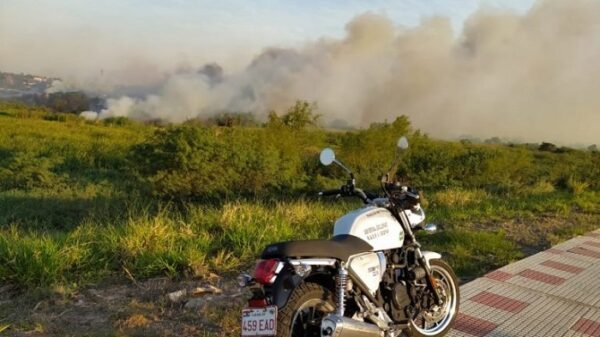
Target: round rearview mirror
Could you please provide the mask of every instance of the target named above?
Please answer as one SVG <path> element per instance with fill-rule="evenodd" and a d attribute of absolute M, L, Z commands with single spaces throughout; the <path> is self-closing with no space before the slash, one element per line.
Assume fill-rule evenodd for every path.
<path fill-rule="evenodd" d="M 401 136 L 403 137 L 400 137 L 397 143 L 397 147 L 400 149 L 407 149 L 409 145 L 408 142 L 407 138 L 405 136 Z"/>
<path fill-rule="evenodd" d="M 334 151 L 330 148 L 326 148 L 322 150 L 320 154 L 320 161 L 323 165 L 327 166 L 334 162 L 335 158 L 335 156 Z"/>

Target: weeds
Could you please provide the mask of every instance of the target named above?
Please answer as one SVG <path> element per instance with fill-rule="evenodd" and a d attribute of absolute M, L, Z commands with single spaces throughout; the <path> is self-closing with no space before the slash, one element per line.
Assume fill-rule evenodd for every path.
<path fill-rule="evenodd" d="M 589 187 L 589 183 L 577 180 L 571 176 L 570 175 L 566 182 L 566 186 L 569 191 L 573 194 L 578 195 L 576 194 L 580 194 L 583 192 Z"/>
<path fill-rule="evenodd" d="M 451 207 L 463 207 L 469 204 L 473 203 L 478 204 L 490 198 L 490 196 L 488 192 L 484 190 L 480 189 L 467 190 L 459 188 L 449 188 L 435 193 L 431 199 L 433 201 L 432 206 Z"/>
<path fill-rule="evenodd" d="M 0 231 L 0 280 L 26 287 L 50 286 L 58 284 L 83 284 L 100 280 L 109 275 L 121 274 L 125 268 L 136 280 L 156 275 L 175 277 L 182 275 L 203 276 L 210 272 L 222 273 L 251 265 L 265 245 L 277 241 L 326 237 L 331 235 L 334 220 L 359 204 L 342 202 L 335 203 L 301 200 L 266 202 L 257 200 L 245 202 L 236 201 L 226 203 L 221 206 L 188 205 L 186 210 L 178 210 L 168 205 L 155 211 L 134 209 L 122 211 L 130 215 L 120 219 L 116 216 L 114 221 L 87 219 L 71 231 L 34 231 L 11 226 Z M 474 275 L 519 258 L 518 233 L 512 233 L 510 242 L 506 234 L 497 232 L 501 227 L 486 225 L 491 233 L 471 226 L 479 220 L 489 221 L 493 212 L 504 209 L 508 218 L 530 214 L 533 219 L 536 212 L 556 211 L 555 204 L 570 203 L 560 196 L 553 200 L 514 200 L 512 205 L 504 205 L 504 200 L 494 197 L 482 204 L 474 204 L 460 208 L 432 208 L 428 215 L 431 220 L 446 226 L 447 230 L 438 236 L 424 237 L 426 249 L 439 249 L 450 254 L 451 260 L 463 276 Z M 591 227 L 569 227 L 548 231 L 535 245 L 581 233 Z M 599 201 L 597 194 L 584 194 L 579 197 L 597 205 Z M 594 218 L 585 220 L 592 224 Z"/>
<path fill-rule="evenodd" d="M 429 236 L 424 237 L 421 239 L 427 248 L 444 253 L 453 267 L 460 276 L 467 277 L 472 277 L 514 261 L 522 257 L 519 247 L 513 242 L 506 239 L 505 233 L 501 231 L 493 232 L 485 232 L 469 231 L 458 229 L 456 230 L 450 230 Z"/>

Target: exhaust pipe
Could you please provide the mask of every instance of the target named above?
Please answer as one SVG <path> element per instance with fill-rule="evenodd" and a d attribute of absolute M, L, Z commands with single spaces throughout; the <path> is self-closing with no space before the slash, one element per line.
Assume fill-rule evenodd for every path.
<path fill-rule="evenodd" d="M 334 314 L 330 314 L 323 318 L 321 325 L 321 337 L 383 337 L 383 332 L 377 325 L 363 322 L 340 316 Z"/>

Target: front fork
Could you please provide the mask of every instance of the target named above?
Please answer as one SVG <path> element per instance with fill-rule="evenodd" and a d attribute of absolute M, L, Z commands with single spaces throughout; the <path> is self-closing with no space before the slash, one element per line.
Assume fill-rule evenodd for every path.
<path fill-rule="evenodd" d="M 420 247 L 417 246 L 415 249 L 416 258 L 419 263 L 426 273 L 426 277 L 425 278 L 428 286 L 432 292 L 436 304 L 440 306 L 443 304 L 440 294 L 438 292 L 438 286 L 437 281 L 434 277 L 430 266 L 428 256 L 426 256 L 421 252 Z M 439 254 L 435 253 L 431 253 L 437 255 L 433 258 L 438 258 Z"/>
<path fill-rule="evenodd" d="M 426 273 L 426 279 L 427 285 L 430 289 L 434 295 L 434 299 L 437 305 L 442 305 L 442 300 L 440 295 L 438 292 L 437 280 L 433 276 L 430 265 L 428 261 L 429 258 L 440 258 L 439 253 L 434 257 L 430 255 L 434 253 L 427 253 L 431 256 L 426 256 L 422 253 L 420 249 L 420 245 L 417 241 L 410 225 L 410 222 L 404 212 L 405 211 L 398 212 L 396 211 L 397 216 L 402 221 L 400 221 L 403 225 L 406 237 L 406 241 L 414 248 L 415 256 L 418 263 L 424 269 Z"/>

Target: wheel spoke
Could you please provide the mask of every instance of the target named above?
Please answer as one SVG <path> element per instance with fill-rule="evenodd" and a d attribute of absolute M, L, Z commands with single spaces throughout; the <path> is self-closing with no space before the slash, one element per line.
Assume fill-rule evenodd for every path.
<path fill-rule="evenodd" d="M 332 311 L 331 305 L 330 305 L 322 300 L 313 299 L 306 302 L 297 309 L 292 321 L 291 330 L 291 337 L 320 337 L 320 327 L 319 320 L 328 312 Z"/>
<path fill-rule="evenodd" d="M 427 308 L 431 311 L 424 311 L 424 309 L 420 312 L 412 319 L 412 323 L 415 329 L 426 335 L 436 335 L 446 329 L 455 312 L 455 308 L 457 304 L 456 293 L 457 287 L 454 283 L 454 279 L 450 273 L 443 267 L 438 265 L 432 265 L 432 275 L 436 280 L 438 285 L 437 290 L 442 302 L 440 306 L 437 305 Z"/>

